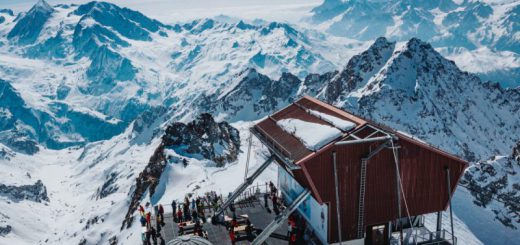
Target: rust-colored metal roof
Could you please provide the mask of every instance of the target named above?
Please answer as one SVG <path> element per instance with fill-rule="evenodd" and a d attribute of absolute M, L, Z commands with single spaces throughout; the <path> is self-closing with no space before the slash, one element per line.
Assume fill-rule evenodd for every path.
<path fill-rule="evenodd" d="M 308 122 L 335 127 L 332 124 L 310 113 L 309 110 L 313 110 L 354 123 L 356 126 L 353 130 L 366 123 L 364 120 L 328 104 L 322 102 L 311 97 L 305 96 L 297 101 L 270 116 L 256 124 L 254 128 L 262 137 L 286 157 L 296 163 L 316 153 L 309 149 L 297 138 L 284 130 L 277 125 L 277 121 L 284 119 L 297 119 Z M 342 131 L 342 136 L 330 142 L 327 145 L 338 141 L 349 132 Z"/>
<path fill-rule="evenodd" d="M 463 163 L 467 162 L 457 157 L 438 148 L 395 130 L 387 126 L 365 119 L 350 112 L 345 111 L 336 107 L 309 96 L 303 96 L 303 97 L 286 107 L 276 112 L 270 116 L 256 124 L 254 128 L 268 141 L 281 151 L 281 153 L 296 164 L 300 164 L 312 158 L 321 152 L 326 150 L 331 147 L 337 142 L 347 138 L 353 132 L 368 124 L 381 129 L 420 147 L 424 147 L 437 153 Z M 356 127 L 348 131 L 343 132 L 343 136 L 330 142 L 321 148 L 315 151 L 306 148 L 304 144 L 296 137 L 286 132 L 276 124 L 277 121 L 291 118 L 314 123 L 332 126 L 329 122 L 323 120 L 318 117 L 311 114 L 307 110 L 312 110 L 327 114 L 356 124 Z"/>

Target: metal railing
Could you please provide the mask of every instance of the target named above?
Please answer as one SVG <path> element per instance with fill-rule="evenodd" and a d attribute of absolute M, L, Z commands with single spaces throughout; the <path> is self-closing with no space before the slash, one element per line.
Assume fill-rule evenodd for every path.
<path fill-rule="evenodd" d="M 457 238 L 451 234 L 451 233 L 446 230 L 442 230 L 440 231 L 436 231 L 427 233 L 419 234 L 414 235 L 412 239 L 412 244 L 444 244 L 448 243 L 454 245 L 458 244 L 457 243 Z"/>
<path fill-rule="evenodd" d="M 262 138 L 264 139 L 263 142 L 269 145 L 283 155 L 292 160 L 292 156 L 291 152 L 284 147 L 284 146 L 271 136 L 265 130 L 258 126 L 255 126 L 250 129 L 252 130 L 256 130 L 260 132 L 263 137 Z M 270 119 L 274 121 L 274 119 L 270 118 Z"/>

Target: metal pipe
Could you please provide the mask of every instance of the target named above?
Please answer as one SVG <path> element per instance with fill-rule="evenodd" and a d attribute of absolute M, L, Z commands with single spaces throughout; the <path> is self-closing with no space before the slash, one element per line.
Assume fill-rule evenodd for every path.
<path fill-rule="evenodd" d="M 451 187 L 450 170 L 447 166 L 446 168 L 447 176 L 448 197 L 450 210 L 450 221 L 451 225 L 452 241 L 455 245 L 454 225 L 453 224 L 453 216 L 452 203 L 451 198 L 452 200 Z"/>
<path fill-rule="evenodd" d="M 341 141 L 334 144 L 337 145 L 348 145 L 352 144 L 365 143 L 378 141 L 382 141 L 392 139 L 392 137 L 390 136 L 381 136 L 383 137 L 379 137 L 364 139 L 357 140 Z"/>
<path fill-rule="evenodd" d="M 339 189 L 338 183 L 337 166 L 336 157 L 336 153 L 335 150 L 332 154 L 333 158 L 334 171 L 336 199 L 337 220 L 338 226 L 338 230 L 339 244 L 341 245 L 342 243 L 342 237 L 341 233 L 342 229 L 341 228 L 340 209 Z"/>

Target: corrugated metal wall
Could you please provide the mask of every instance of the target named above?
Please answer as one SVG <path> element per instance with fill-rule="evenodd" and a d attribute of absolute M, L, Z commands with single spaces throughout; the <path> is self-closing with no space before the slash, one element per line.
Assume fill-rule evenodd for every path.
<path fill-rule="evenodd" d="M 359 190 L 359 182 L 361 158 L 366 156 L 369 152 L 370 148 L 374 149 L 375 145 L 370 143 L 352 145 L 338 146 L 331 148 L 302 165 L 310 175 L 311 180 L 310 184 L 314 184 L 324 202 L 329 204 L 329 241 L 334 242 L 338 241 L 337 230 L 336 205 L 332 152 L 337 151 L 337 158 L 342 228 L 342 240 L 356 239 Z M 451 172 L 452 192 L 465 167 L 464 163 L 415 144 L 408 140 L 399 140 L 399 157 L 402 182 L 409 210 L 412 216 L 440 211 L 447 207 L 448 198 L 445 166 L 449 167 Z M 384 223 L 395 219 L 398 215 L 397 205 L 396 174 L 392 151 L 389 149 L 385 149 L 368 161 L 365 206 L 365 226 Z M 406 208 L 402 200 L 402 216 L 406 218 Z"/>

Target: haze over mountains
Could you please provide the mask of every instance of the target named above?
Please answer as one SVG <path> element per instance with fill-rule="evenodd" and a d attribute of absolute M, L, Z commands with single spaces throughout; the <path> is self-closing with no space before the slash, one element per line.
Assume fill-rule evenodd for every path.
<path fill-rule="evenodd" d="M 223 191 L 230 191 L 241 179 L 223 181 L 244 172 L 245 149 L 248 136 L 247 127 L 253 122 L 288 104 L 303 94 L 315 96 L 339 107 L 406 132 L 475 163 L 466 174 L 464 183 L 479 191 L 458 196 L 459 205 L 482 211 L 486 224 L 475 222 L 468 214 L 460 213 L 462 237 L 467 243 L 494 242 L 490 233 L 501 233 L 506 241 L 513 241 L 520 223 L 517 144 L 520 140 L 520 102 L 518 40 L 519 2 L 494 3 L 441 1 L 435 4 L 429 1 L 327 1 L 312 10 L 306 27 L 280 22 L 237 20 L 199 19 L 185 23 L 165 24 L 133 10 L 104 2 L 93 2 L 80 5 L 51 5 L 41 0 L 25 13 L 0 10 L 0 166 L 7 170 L 0 173 L 0 224 L 0 241 L 19 244 L 49 243 L 58 244 L 103 244 L 110 240 L 126 244 L 138 239 L 140 231 L 135 227 L 119 230 L 131 202 L 131 193 L 140 193 L 145 200 L 166 203 L 185 194 L 177 190 L 202 191 L 218 187 Z M 169 161 L 154 174 L 161 180 L 152 190 L 136 191 L 136 177 L 153 162 L 157 153 L 168 157 Z M 196 125 L 212 136 L 190 145 L 187 140 L 160 149 L 160 143 L 176 137 L 198 137 L 190 125 Z M 35 195 L 23 200 L 13 197 L 12 189 L 29 191 Z M 230 161 L 216 163 L 214 156 L 233 148 L 233 156 L 223 156 Z M 260 164 L 265 150 L 255 142 L 255 158 Z M 211 153 L 201 150 L 200 144 L 213 146 Z M 201 151 L 200 157 L 182 149 Z M 187 125 L 176 131 L 168 125 Z M 214 119 L 231 123 L 217 125 Z M 187 169 L 180 164 L 185 160 L 189 162 Z M 240 142 L 242 151 L 235 151 Z"/>

